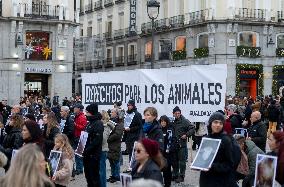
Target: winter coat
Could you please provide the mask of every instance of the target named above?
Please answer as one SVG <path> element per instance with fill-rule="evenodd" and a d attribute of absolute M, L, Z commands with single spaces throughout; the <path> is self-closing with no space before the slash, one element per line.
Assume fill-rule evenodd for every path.
<path fill-rule="evenodd" d="M 128 110 L 127 113 L 130 114 L 134 112 L 135 114 L 131 123 L 129 127 L 130 129 L 130 131 L 125 131 L 126 140 L 124 141 L 127 143 L 133 143 L 139 139 L 139 135 L 140 135 L 142 127 L 142 117 L 140 113 L 138 112 L 136 108 L 131 109 L 133 110 Z"/>
<path fill-rule="evenodd" d="M 64 152 L 63 151 L 59 162 L 59 163 L 57 171 L 55 175 L 56 177 L 56 181 L 55 179 L 54 183 L 57 184 L 64 186 L 69 186 L 67 185 L 71 182 L 70 181 L 72 174 L 74 160 L 71 159 L 66 156 L 68 155 Z"/>
<path fill-rule="evenodd" d="M 12 156 L 13 149 L 17 149 L 21 148 L 23 144 L 23 140 L 21 132 L 21 129 L 12 127 L 12 128 L 8 130 L 6 129 L 8 132 L 8 133 L 5 137 L 3 141 L 1 148 L 0 146 L 0 151 L 4 153 L 8 158 L 10 160 Z"/>
<path fill-rule="evenodd" d="M 256 162 L 257 154 L 264 154 L 264 153 L 260 148 L 256 146 L 254 142 L 250 140 L 246 140 L 245 143 L 246 147 L 245 152 L 247 155 L 248 159 L 249 171 L 249 175 L 254 175 L 255 173 Z"/>
<path fill-rule="evenodd" d="M 111 132 L 107 141 L 109 150 L 107 155 L 108 159 L 118 161 L 120 159 L 121 145 L 121 141 L 123 134 L 124 127 L 123 123 L 117 123 L 114 128 Z"/>
<path fill-rule="evenodd" d="M 137 171 L 140 164 L 138 163 L 136 164 L 131 172 L 132 178 L 133 180 L 141 178 L 147 179 L 151 179 L 160 182 L 162 185 L 163 183 L 163 179 L 159 166 L 151 159 L 149 159 L 145 164 L 139 173 L 138 171 Z"/>
<path fill-rule="evenodd" d="M 182 136 L 185 135 L 188 137 L 194 135 L 195 130 L 194 125 L 191 124 L 185 117 L 181 115 L 179 119 L 175 119 L 173 123 L 174 130 L 175 132 L 175 136 L 180 143 L 181 148 L 182 147 L 186 147 L 187 143 L 187 139 L 181 139 Z"/>
<path fill-rule="evenodd" d="M 261 120 L 260 120 L 251 124 L 251 125 L 248 129 L 248 135 L 251 139 L 259 148 L 265 152 L 266 145 L 266 141 L 267 137 L 266 127 Z"/>
<path fill-rule="evenodd" d="M 236 186 L 233 165 L 232 145 L 231 138 L 227 135 L 220 133 L 215 133 L 213 134 L 209 134 L 209 138 L 217 139 L 221 139 L 221 143 L 219 149 L 215 158 L 209 171 L 201 171 L 199 181 L 200 187 L 232 187 Z"/>
<path fill-rule="evenodd" d="M 69 140 L 71 145 L 73 145 L 74 141 L 73 143 L 74 137 L 74 116 L 68 115 L 66 119 L 65 125 L 63 129 L 63 132 L 61 132 L 67 136 Z"/>
<path fill-rule="evenodd" d="M 87 140 L 83 154 L 84 157 L 88 157 L 92 156 L 98 159 L 99 159 L 101 154 L 102 148 L 103 135 L 104 129 L 103 122 L 101 121 L 102 117 L 100 113 L 98 113 L 92 116 L 88 116 L 87 119 L 90 122 L 87 124 L 86 131 L 88 133 L 88 137 Z"/>
<path fill-rule="evenodd" d="M 108 151 L 108 143 L 107 141 L 109 137 L 111 131 L 114 127 L 114 123 L 110 121 L 107 121 L 109 122 L 103 124 L 104 128 L 103 136 L 102 147 L 102 151 Z"/>
<path fill-rule="evenodd" d="M 269 105 L 268 110 L 268 120 L 271 122 L 278 122 L 280 114 L 280 112 L 278 108 L 277 109 L 276 105 L 271 105 L 273 104 Z"/>
<path fill-rule="evenodd" d="M 150 132 L 143 132 L 143 131 L 142 129 L 141 137 L 146 138 L 148 138 L 156 141 L 159 145 L 161 151 L 165 150 L 164 149 L 164 140 L 162 128 L 158 121 L 156 120 L 154 120 L 152 124 L 152 128 L 148 131 Z M 143 124 L 145 123 L 145 120 L 142 120 Z"/>
<path fill-rule="evenodd" d="M 45 151 L 45 155 L 48 159 L 51 150 L 53 149 L 54 145 L 54 139 L 56 135 L 60 133 L 60 129 L 57 127 L 55 127 L 51 128 L 49 135 L 47 136 L 46 132 L 47 130 L 47 125 L 45 125 L 44 128 L 44 145 Z"/>
<path fill-rule="evenodd" d="M 75 115 L 74 124 L 74 136 L 75 138 L 79 138 L 81 134 L 81 130 L 82 131 L 86 128 L 87 122 L 87 121 L 86 117 L 83 112 L 79 112 L 79 113 Z"/>

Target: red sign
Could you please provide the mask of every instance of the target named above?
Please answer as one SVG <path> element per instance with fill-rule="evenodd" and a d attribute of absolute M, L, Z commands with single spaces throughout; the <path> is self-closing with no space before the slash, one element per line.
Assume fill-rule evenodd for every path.
<path fill-rule="evenodd" d="M 242 70 L 241 69 L 240 74 L 245 75 L 256 75 L 257 73 L 257 71 L 255 70 Z"/>

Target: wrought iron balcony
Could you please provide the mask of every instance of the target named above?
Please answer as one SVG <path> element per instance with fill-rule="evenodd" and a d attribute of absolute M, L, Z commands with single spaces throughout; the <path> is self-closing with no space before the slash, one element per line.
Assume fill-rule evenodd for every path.
<path fill-rule="evenodd" d="M 105 68 L 113 67 L 112 58 L 107 58 L 104 60 L 104 64 Z"/>
<path fill-rule="evenodd" d="M 125 0 L 115 0 L 116 5 L 117 4 L 125 2 Z"/>
<path fill-rule="evenodd" d="M 170 58 L 170 52 L 160 52 L 159 55 L 159 60 L 169 60 Z"/>
<path fill-rule="evenodd" d="M 100 60 L 95 60 L 94 67 L 95 69 L 99 69 L 102 68 L 102 61 Z"/>
<path fill-rule="evenodd" d="M 141 30 L 143 34 L 150 33 L 152 30 L 152 26 L 151 22 L 147 22 L 149 23 L 143 23 L 141 26 Z"/>
<path fill-rule="evenodd" d="M 27 3 L 19 4 L 21 11 L 21 7 L 23 7 L 24 13 L 24 17 L 36 18 L 47 19 L 59 19 L 60 6 L 58 5 L 56 6 L 48 5 L 44 2 L 40 1 L 42 2 L 36 3 L 32 3 L 32 7 L 28 4 Z M 63 17 L 65 14 L 65 9 L 63 9 Z M 20 14 L 17 15 L 20 16 Z"/>
<path fill-rule="evenodd" d="M 137 63 L 137 54 L 132 54 L 134 55 L 128 55 L 127 61 L 127 65 L 136 65 Z"/>
<path fill-rule="evenodd" d="M 114 4 L 113 0 L 104 0 L 104 7 L 109 7 L 114 5 Z"/>
<path fill-rule="evenodd" d="M 170 28 L 169 19 L 167 18 L 166 18 L 159 20 L 155 21 L 155 28 L 157 31 L 161 31 L 166 30 Z"/>
<path fill-rule="evenodd" d="M 264 21 L 265 19 L 265 10 L 263 9 L 254 9 L 244 8 L 240 8 L 236 10 L 235 15 L 235 19 L 244 20 L 260 21 Z"/>
<path fill-rule="evenodd" d="M 176 16 L 169 18 L 169 22 L 171 26 L 171 27 L 175 28 L 180 27 L 184 25 L 184 15 L 180 15 Z"/>
<path fill-rule="evenodd" d="M 115 30 L 114 33 L 114 39 L 120 39 L 124 37 L 125 35 L 125 29 L 118 29 L 120 30 Z"/>
<path fill-rule="evenodd" d="M 198 11 L 194 12 L 191 12 L 185 15 L 185 23 L 188 24 L 194 23 L 203 22 L 210 18 L 210 11 L 213 15 L 212 9 L 205 9 L 203 10 Z"/>
<path fill-rule="evenodd" d="M 100 1 L 95 2 L 94 6 L 94 10 L 99 10 L 103 9 L 103 8 L 102 4 L 103 6 L 102 0 L 98 0 Z"/>
<path fill-rule="evenodd" d="M 103 36 L 107 41 L 112 40 L 112 33 L 110 32 L 105 32 L 107 33 L 103 33 Z"/>
<path fill-rule="evenodd" d="M 93 12 L 93 3 L 91 3 L 85 6 L 85 12 L 86 14 L 89 13 Z"/>
<path fill-rule="evenodd" d="M 116 66 L 124 66 L 124 56 L 118 56 L 120 57 L 116 57 L 116 61 L 115 62 Z"/>
<path fill-rule="evenodd" d="M 152 55 L 150 54 L 146 54 L 145 57 L 145 62 L 151 62 L 151 59 Z"/>

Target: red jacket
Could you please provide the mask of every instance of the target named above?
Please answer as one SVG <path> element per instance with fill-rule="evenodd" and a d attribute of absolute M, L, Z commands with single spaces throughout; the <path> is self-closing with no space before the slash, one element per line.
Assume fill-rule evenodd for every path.
<path fill-rule="evenodd" d="M 75 122 L 75 127 L 74 134 L 75 138 L 76 138 L 80 137 L 81 131 L 85 130 L 86 124 L 87 126 L 87 121 L 86 117 L 83 112 L 78 113 L 75 117 L 74 124 Z"/>
<path fill-rule="evenodd" d="M 228 117 L 225 121 L 225 123 L 223 127 L 224 132 L 229 135 L 232 135 L 233 132 L 232 131 L 231 123 L 229 118 Z"/>

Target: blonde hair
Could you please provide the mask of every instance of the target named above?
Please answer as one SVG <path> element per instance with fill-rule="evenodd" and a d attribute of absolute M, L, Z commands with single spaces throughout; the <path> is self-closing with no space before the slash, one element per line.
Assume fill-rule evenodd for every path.
<path fill-rule="evenodd" d="M 42 187 L 47 186 L 54 187 L 54 185 L 46 175 L 46 174 L 41 171 L 40 164 L 40 158 L 44 156 L 42 152 L 39 147 L 35 144 L 28 144 L 24 146 L 23 146 L 16 155 L 14 159 L 11 161 L 11 165 L 8 171 L 4 177 L 0 179 L 0 182 L 1 186 L 6 187 Z"/>
<path fill-rule="evenodd" d="M 57 119 L 54 113 L 55 112 L 51 112 L 47 114 L 47 127 L 46 136 L 49 136 L 50 132 L 52 128 L 57 127 L 58 129 L 59 123 L 58 125 Z"/>
<path fill-rule="evenodd" d="M 148 107 L 144 110 L 143 114 L 145 114 L 147 112 L 151 113 L 149 114 L 156 117 L 157 118 L 158 117 L 158 113 L 156 108 L 152 107 Z"/>
<path fill-rule="evenodd" d="M 108 112 L 107 112 L 104 110 L 103 109 L 101 115 L 102 113 L 102 120 L 104 124 L 108 122 L 110 120 L 110 116 L 109 116 Z"/>
<path fill-rule="evenodd" d="M 72 148 L 68 138 L 65 134 L 57 134 L 54 140 L 58 140 L 59 141 L 63 144 L 62 151 L 62 152 L 66 153 L 66 155 L 69 159 L 73 159 L 74 157 L 74 152 L 73 148 Z"/>

